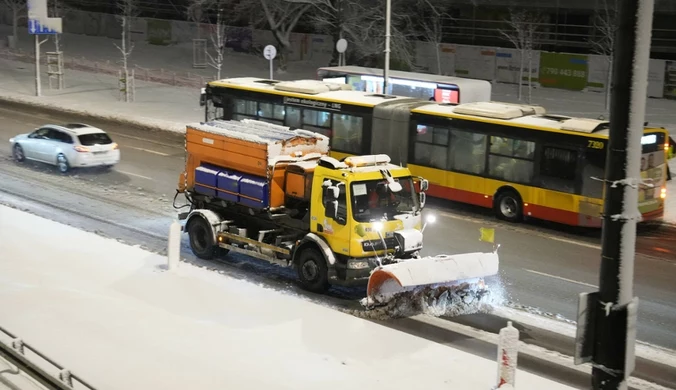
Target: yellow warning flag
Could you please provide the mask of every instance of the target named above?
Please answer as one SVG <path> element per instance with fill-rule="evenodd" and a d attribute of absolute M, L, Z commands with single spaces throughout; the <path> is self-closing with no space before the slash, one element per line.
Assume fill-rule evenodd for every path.
<path fill-rule="evenodd" d="M 495 236 L 495 232 L 493 228 L 480 228 L 480 241 L 494 243 Z"/>

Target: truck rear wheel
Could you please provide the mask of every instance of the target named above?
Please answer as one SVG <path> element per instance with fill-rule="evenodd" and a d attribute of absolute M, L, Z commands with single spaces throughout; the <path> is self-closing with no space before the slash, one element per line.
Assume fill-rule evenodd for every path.
<path fill-rule="evenodd" d="M 326 261 L 319 251 L 314 248 L 308 248 L 303 250 L 300 254 L 296 265 L 298 276 L 303 287 L 311 292 L 320 293 L 325 293 L 330 287 L 328 280 L 328 268 L 326 264 Z"/>
<path fill-rule="evenodd" d="M 209 260 L 213 259 L 217 252 L 218 247 L 214 241 L 211 227 L 202 217 L 198 217 L 191 220 L 188 229 L 190 246 L 193 253 L 200 259 Z"/>

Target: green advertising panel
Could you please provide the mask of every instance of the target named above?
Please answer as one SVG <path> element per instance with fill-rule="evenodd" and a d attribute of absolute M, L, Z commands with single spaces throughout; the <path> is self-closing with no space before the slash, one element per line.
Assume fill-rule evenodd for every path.
<path fill-rule="evenodd" d="M 540 52 L 540 59 L 539 81 L 542 86 L 561 89 L 576 90 L 582 90 L 587 86 L 588 76 L 588 59 L 587 55 L 560 53 Z"/>

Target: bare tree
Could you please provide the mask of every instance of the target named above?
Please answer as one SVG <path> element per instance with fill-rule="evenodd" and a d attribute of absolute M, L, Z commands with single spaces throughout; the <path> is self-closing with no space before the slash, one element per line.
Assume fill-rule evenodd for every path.
<path fill-rule="evenodd" d="M 131 24 L 133 19 L 139 12 L 137 2 L 137 0 L 118 0 L 117 5 L 120 14 L 117 17 L 121 24 L 121 45 L 114 44 L 122 54 L 122 59 L 125 85 L 128 85 L 129 79 L 129 58 L 135 45 L 131 41 L 130 34 Z M 130 92 L 128 88 L 125 88 L 125 101 L 130 101 Z"/>
<path fill-rule="evenodd" d="M 344 38 L 349 42 L 348 51 L 350 58 L 354 61 L 361 62 L 365 65 L 377 67 L 382 57 L 385 38 L 385 9 L 383 1 L 373 0 L 317 0 L 309 17 L 318 30 L 329 34 L 335 38 Z M 412 24 L 409 14 L 410 10 L 404 8 L 413 4 L 406 0 L 393 0 L 391 16 L 391 38 L 392 58 L 410 68 L 415 67 L 412 42 L 416 34 L 409 28 Z"/>
<path fill-rule="evenodd" d="M 531 103 L 532 93 L 532 69 L 533 52 L 537 44 L 539 30 L 543 21 L 542 16 L 536 13 L 524 9 L 520 10 L 510 10 L 510 19 L 507 21 L 510 27 L 509 31 L 500 30 L 500 33 L 520 52 L 520 67 L 518 81 L 518 99 L 522 101 L 522 90 L 524 70 L 527 59 L 528 63 L 528 103 Z"/>
<path fill-rule="evenodd" d="M 279 66 L 281 70 L 286 70 L 287 55 L 291 48 L 290 35 L 300 20 L 312 7 L 318 1 L 314 0 L 259 0 L 261 6 L 264 12 L 265 19 L 272 33 L 279 45 Z"/>
<path fill-rule="evenodd" d="M 419 8 L 421 11 L 421 32 L 424 40 L 429 43 L 434 45 L 435 49 L 436 65 L 436 70 L 437 74 L 442 74 L 441 55 L 441 45 L 443 37 L 443 30 L 442 28 L 444 19 L 450 17 L 446 13 L 441 11 L 441 5 L 439 1 L 429 0 L 419 0 Z"/>
<path fill-rule="evenodd" d="M 612 75 L 612 71 L 614 59 L 614 50 L 615 36 L 618 26 L 617 13 L 619 4 L 617 0 L 600 0 L 602 3 L 601 7 L 596 10 L 594 21 L 594 25 L 599 36 L 598 38 L 592 41 L 592 46 L 595 53 L 602 55 L 606 57 L 608 69 L 606 74 L 605 91 L 605 109 L 609 112 L 610 103 Z"/>
<path fill-rule="evenodd" d="M 16 43 L 18 43 L 18 23 L 21 17 L 22 17 L 21 13 L 27 8 L 27 0 L 3 0 L 12 13 L 12 20 L 13 36 Z"/>

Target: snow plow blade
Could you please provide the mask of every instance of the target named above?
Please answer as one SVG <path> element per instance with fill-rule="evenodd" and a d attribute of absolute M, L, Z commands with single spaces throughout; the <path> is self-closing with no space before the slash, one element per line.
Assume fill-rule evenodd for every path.
<path fill-rule="evenodd" d="M 408 260 L 393 264 L 383 266 L 376 269 L 370 276 L 367 287 L 366 307 L 371 307 L 387 305 L 391 301 L 403 294 L 409 293 L 412 297 L 416 297 L 416 292 L 422 292 L 427 297 L 439 295 L 445 291 L 463 289 L 476 291 L 484 289 L 483 278 L 497 274 L 499 269 L 499 258 L 497 252 L 487 253 L 477 252 L 473 253 L 450 255 L 440 255 Z"/>

